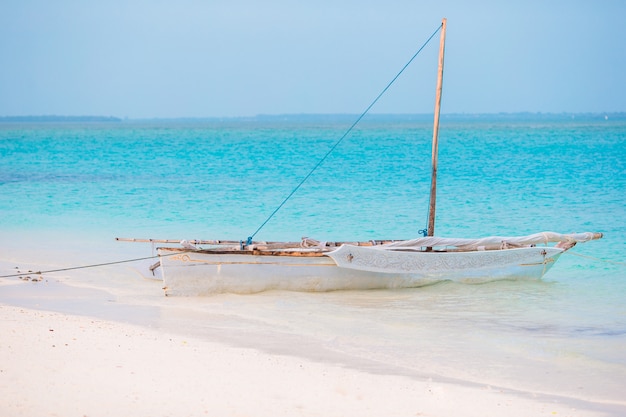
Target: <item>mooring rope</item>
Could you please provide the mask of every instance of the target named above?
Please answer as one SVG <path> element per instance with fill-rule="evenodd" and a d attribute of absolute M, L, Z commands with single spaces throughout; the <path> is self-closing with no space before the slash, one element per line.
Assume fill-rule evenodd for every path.
<path fill-rule="evenodd" d="M 254 237 L 275 215 L 312 175 L 325 161 L 349 134 L 378 101 L 395 82 L 406 69 L 440 30 L 444 24 L 441 24 L 409 60 L 403 67 L 370 104 L 340 138 L 318 162 L 310 171 L 290 193 L 257 229 L 253 234 L 249 236 L 246 243 L 249 245 Z"/>
<path fill-rule="evenodd" d="M 144 260 L 155 259 L 180 253 L 180 252 L 170 254 L 166 255 L 154 255 L 152 256 L 125 260 L 102 263 L 71 267 L 62 268 L 43 271 L 36 271 L 22 272 L 14 274 L 5 275 L 1 275 L 0 278 L 7 278 L 24 276 L 31 275 L 41 275 L 51 273 L 60 272 L 83 269 L 93 268 L 113 265 L 127 263 L 135 262 Z"/>

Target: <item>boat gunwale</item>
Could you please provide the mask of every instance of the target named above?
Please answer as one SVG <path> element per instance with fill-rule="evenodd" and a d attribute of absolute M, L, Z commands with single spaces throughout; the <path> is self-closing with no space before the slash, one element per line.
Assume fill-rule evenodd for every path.
<path fill-rule="evenodd" d="M 215 248 L 198 249 L 167 247 L 160 247 L 156 250 L 164 250 L 179 253 L 201 254 L 214 255 L 234 255 L 267 256 L 302 257 L 323 257 L 340 248 L 345 245 L 351 246 L 372 247 L 376 245 L 354 245 L 346 243 L 335 247 L 323 247 L 302 248 L 298 250 L 295 248 L 285 248 L 288 250 L 270 249 L 237 249 Z M 420 254 L 466 253 L 475 252 L 500 252 L 511 251 L 534 248 L 549 249 L 556 249 L 562 252 L 566 252 L 563 248 L 559 248 L 555 246 L 541 246 L 531 245 L 531 246 L 485 249 L 480 250 L 458 249 L 452 249 L 454 248 L 429 250 L 413 248 L 381 248 L 381 250 L 392 252 L 396 252 Z M 159 254 L 161 256 L 170 256 Z"/>

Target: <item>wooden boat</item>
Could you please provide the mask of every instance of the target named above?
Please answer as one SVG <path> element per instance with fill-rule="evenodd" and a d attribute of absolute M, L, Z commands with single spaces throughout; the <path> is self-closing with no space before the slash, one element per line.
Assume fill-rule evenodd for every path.
<path fill-rule="evenodd" d="M 153 272 L 160 270 L 166 295 L 205 295 L 224 292 L 251 293 L 274 289 L 301 291 L 355 290 L 417 287 L 444 280 L 468 283 L 477 283 L 502 279 L 541 279 L 561 254 L 577 243 L 602 238 L 602 233 L 586 233 L 564 234 L 545 232 L 519 237 L 492 237 L 477 239 L 457 239 L 434 237 L 439 116 L 440 111 L 445 41 L 446 19 L 442 19 L 438 76 L 433 133 L 431 187 L 428 228 L 423 238 L 397 241 L 387 240 L 360 242 L 322 242 L 304 238 L 299 242 L 254 242 L 251 237 L 246 241 L 180 241 L 141 239 L 117 239 L 167 244 L 181 244 L 177 247 L 158 247 L 159 262 L 152 267 Z"/>

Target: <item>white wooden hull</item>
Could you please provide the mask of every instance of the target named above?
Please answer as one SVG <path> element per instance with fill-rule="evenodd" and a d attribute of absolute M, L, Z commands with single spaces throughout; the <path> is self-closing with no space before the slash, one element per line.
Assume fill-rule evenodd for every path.
<path fill-rule="evenodd" d="M 383 250 L 370 247 L 358 247 L 345 245 L 333 251 L 313 256 L 291 256 L 253 253 L 244 251 L 224 253 L 208 250 L 189 250 L 169 248 L 159 248 L 165 295 L 182 295 L 186 296 L 207 295 L 218 293 L 254 293 L 269 290 L 315 291 L 356 290 L 417 287 L 445 280 L 467 283 L 477 283 L 506 279 L 540 279 L 550 268 L 562 253 L 563 249 L 552 247 L 533 247 L 499 250 L 464 252 L 432 252 Z"/>

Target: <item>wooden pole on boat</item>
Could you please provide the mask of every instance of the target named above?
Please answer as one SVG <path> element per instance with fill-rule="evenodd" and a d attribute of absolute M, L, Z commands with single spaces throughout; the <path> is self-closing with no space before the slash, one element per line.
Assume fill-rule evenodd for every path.
<path fill-rule="evenodd" d="M 427 232 L 427 236 L 434 236 L 435 217 L 436 207 L 436 184 L 437 170 L 438 148 L 438 135 L 441 100 L 443 76 L 446 27 L 446 18 L 443 18 L 441 28 L 441 32 L 438 67 L 438 77 L 436 91 L 436 95 L 434 117 L 433 138 L 432 143 L 432 165 L 431 182 L 430 197 L 429 214 Z"/>

